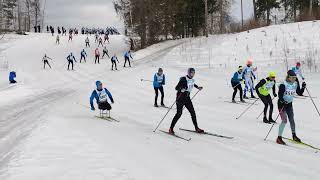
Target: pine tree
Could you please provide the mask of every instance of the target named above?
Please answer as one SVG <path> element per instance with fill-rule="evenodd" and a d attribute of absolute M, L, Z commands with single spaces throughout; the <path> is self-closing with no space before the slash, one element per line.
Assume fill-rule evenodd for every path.
<path fill-rule="evenodd" d="M 271 10 L 275 8 L 280 8 L 280 2 L 279 2 L 276 0 L 257 0 L 256 3 L 257 13 L 256 11 L 257 15 L 258 18 L 262 18 L 266 20 L 268 25 L 270 25 L 271 21 L 270 18 L 271 14 Z"/>
<path fill-rule="evenodd" d="M 17 0 L 5 0 L 4 2 L 3 0 L 2 8 L 3 16 L 5 23 L 5 28 L 8 29 L 9 29 L 12 24 L 13 26 L 13 21 L 15 17 L 14 16 L 14 10 L 17 5 Z"/>

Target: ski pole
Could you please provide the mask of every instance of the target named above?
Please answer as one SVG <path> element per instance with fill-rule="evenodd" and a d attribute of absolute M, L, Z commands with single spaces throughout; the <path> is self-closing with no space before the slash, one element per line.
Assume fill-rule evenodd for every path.
<path fill-rule="evenodd" d="M 142 83 L 143 81 L 148 82 L 152 82 L 154 81 L 143 79 L 141 79 Z"/>
<path fill-rule="evenodd" d="M 256 99 L 253 103 L 240 114 L 236 119 L 240 119 L 240 117 L 242 117 L 254 104 L 260 99 Z"/>
<path fill-rule="evenodd" d="M 259 119 L 264 112 L 263 110 L 256 119 Z M 276 98 L 274 97 L 273 97 L 272 101 Z"/>
<path fill-rule="evenodd" d="M 311 95 L 307 87 L 306 88 L 306 89 L 313 104 L 320 118 L 320 113 L 318 108 L 315 103 L 312 96 Z"/>
<path fill-rule="evenodd" d="M 265 138 L 264 139 L 265 142 L 270 133 L 276 123 L 273 123 L 273 124 L 269 130 Z M 276 122 L 277 120 L 280 116 L 285 107 L 285 104 L 280 111 L 278 115 L 275 120 Z"/>
<path fill-rule="evenodd" d="M 156 128 L 155 128 L 153 132 L 155 132 L 159 127 L 162 123 L 173 107 L 176 103 L 177 101 L 183 93 L 181 93 L 177 98 L 176 100 L 170 107 L 165 115 L 158 124 Z M 193 96 L 191 100 L 201 91 L 199 89 L 194 96 Z"/>

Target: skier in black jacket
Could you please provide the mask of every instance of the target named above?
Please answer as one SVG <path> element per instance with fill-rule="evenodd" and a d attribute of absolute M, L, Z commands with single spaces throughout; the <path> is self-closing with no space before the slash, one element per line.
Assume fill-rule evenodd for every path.
<path fill-rule="evenodd" d="M 187 108 L 191 115 L 193 123 L 195 127 L 196 132 L 200 133 L 204 133 L 204 130 L 203 130 L 198 127 L 195 110 L 194 109 L 193 104 L 190 98 L 190 95 L 193 88 L 194 87 L 200 90 L 204 89 L 195 84 L 195 80 L 193 78 L 195 74 L 195 69 L 193 68 L 189 68 L 188 71 L 188 75 L 184 77 L 181 77 L 179 82 L 175 89 L 177 90 L 176 104 L 177 106 L 177 112 L 172 121 L 169 131 L 170 134 L 174 134 L 174 130 L 173 132 L 174 127 L 181 116 L 183 111 L 184 106 Z"/>

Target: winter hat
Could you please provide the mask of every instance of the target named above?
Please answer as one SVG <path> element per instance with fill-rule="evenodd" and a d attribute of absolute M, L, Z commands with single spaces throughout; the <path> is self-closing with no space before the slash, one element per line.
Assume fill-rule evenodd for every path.
<path fill-rule="evenodd" d="M 101 85 L 101 81 L 96 81 L 96 86 L 98 90 L 100 83 Z"/>
<path fill-rule="evenodd" d="M 275 78 L 276 77 L 276 73 L 274 71 L 270 71 L 272 72 L 269 72 L 269 77 L 271 78 Z"/>
<path fill-rule="evenodd" d="M 301 65 L 300 61 L 299 63 L 298 61 L 296 64 L 297 67 L 300 67 Z"/>
<path fill-rule="evenodd" d="M 239 70 L 243 70 L 243 66 L 239 66 L 238 69 Z"/>
<path fill-rule="evenodd" d="M 290 77 L 296 77 L 296 73 L 292 70 L 290 70 L 287 72 L 287 76 Z"/>
<path fill-rule="evenodd" d="M 248 59 L 247 61 L 247 65 L 252 65 L 253 64 L 253 60 L 252 59 Z"/>
<path fill-rule="evenodd" d="M 188 71 L 188 75 L 192 73 L 195 73 L 195 69 L 193 68 L 189 68 Z"/>

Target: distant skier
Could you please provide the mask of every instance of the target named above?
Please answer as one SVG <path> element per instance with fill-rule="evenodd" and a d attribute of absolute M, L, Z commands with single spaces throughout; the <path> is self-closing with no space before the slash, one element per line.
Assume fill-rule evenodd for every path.
<path fill-rule="evenodd" d="M 84 62 L 86 62 L 86 60 L 87 54 L 85 50 L 86 49 L 83 49 L 80 54 L 81 55 L 80 62 L 81 64 L 83 58 Z"/>
<path fill-rule="evenodd" d="M 109 37 L 107 33 L 104 35 L 104 42 L 105 44 L 107 40 L 109 44 L 110 42 L 109 41 Z"/>
<path fill-rule="evenodd" d="M 9 74 L 9 80 L 10 84 L 13 84 L 18 82 L 15 80 L 16 76 L 16 72 L 15 71 L 11 71 Z"/>
<path fill-rule="evenodd" d="M 69 42 L 73 40 L 73 36 L 72 33 L 69 33 L 69 38 L 68 42 Z"/>
<path fill-rule="evenodd" d="M 51 70 L 51 67 L 48 60 L 53 60 L 45 54 L 44 58 L 43 56 L 42 62 L 44 63 L 44 70 L 46 66 L 46 63 L 50 68 Z"/>
<path fill-rule="evenodd" d="M 293 141 L 300 142 L 302 141 L 297 137 L 296 132 L 294 117 L 293 105 L 293 101 L 295 93 L 296 93 L 300 96 L 302 96 L 306 87 L 306 83 L 304 82 L 302 83 L 302 87 L 301 89 L 299 83 L 297 83 L 297 77 L 296 73 L 292 70 L 288 70 L 286 80 L 280 84 L 279 89 L 278 95 L 279 95 L 278 103 L 278 107 L 282 121 L 280 125 L 279 126 L 278 137 L 276 141 L 279 144 L 285 145 L 286 144 L 282 139 L 282 135 L 288 118 L 290 123 Z"/>
<path fill-rule="evenodd" d="M 255 74 L 254 74 L 252 66 L 253 62 L 250 58 L 247 62 L 247 65 L 243 72 L 243 79 L 245 80 L 245 84 L 244 97 L 245 99 L 249 99 L 248 98 L 246 94 L 248 90 L 249 91 L 251 92 L 251 98 L 255 98 L 254 93 L 253 95 L 254 91 L 253 78 L 255 81 L 256 77 Z"/>
<path fill-rule="evenodd" d="M 155 92 L 155 97 L 154 106 L 157 107 L 158 107 L 158 106 L 157 102 L 158 96 L 159 90 L 161 94 L 161 106 L 164 107 L 165 107 L 164 102 L 164 92 L 163 85 L 165 85 L 165 75 L 163 73 L 163 69 L 161 68 L 159 68 L 157 73 L 155 73 L 153 80 L 153 85 Z"/>
<path fill-rule="evenodd" d="M 97 32 L 95 35 L 95 43 L 99 42 L 99 34 Z"/>
<path fill-rule="evenodd" d="M 192 119 L 196 132 L 200 133 L 204 133 L 204 130 L 203 130 L 198 127 L 196 115 L 190 96 L 191 92 L 193 88 L 194 87 L 200 90 L 204 89 L 195 84 L 195 80 L 193 79 L 195 74 L 195 69 L 193 68 L 189 68 L 188 71 L 188 75 L 184 77 L 181 77 L 180 80 L 175 89 L 177 90 L 177 95 L 176 99 L 177 111 L 172 121 L 169 131 L 170 134 L 174 134 L 174 128 L 176 124 L 180 117 L 181 117 L 184 106 L 187 108 L 191 115 Z"/>
<path fill-rule="evenodd" d="M 243 91 L 241 83 L 243 81 L 242 76 L 243 78 L 242 72 L 243 74 L 243 68 L 244 67 L 240 66 L 238 67 L 238 71 L 234 73 L 233 78 L 232 76 L 231 83 L 232 87 L 234 90 L 232 97 L 232 102 L 236 104 L 235 97 L 236 96 L 238 89 L 240 93 L 240 101 L 242 102 L 246 102 L 243 99 Z"/>
<path fill-rule="evenodd" d="M 75 56 L 74 58 L 72 51 L 68 57 L 67 56 L 68 64 L 68 70 L 70 70 L 70 65 L 72 65 L 72 70 L 74 70 L 74 62 L 77 62 Z"/>
<path fill-rule="evenodd" d="M 85 41 L 86 47 L 90 47 L 90 41 L 88 35 Z"/>
<path fill-rule="evenodd" d="M 103 54 L 102 57 L 103 59 L 105 55 L 107 55 L 109 59 L 111 57 L 109 56 L 107 47 L 105 46 L 103 50 Z"/>
<path fill-rule="evenodd" d="M 60 44 L 60 38 L 59 33 L 56 38 L 56 44 Z"/>
<path fill-rule="evenodd" d="M 99 39 L 99 42 L 98 47 L 100 47 L 100 45 L 103 46 L 103 40 L 101 36 Z"/>
<path fill-rule="evenodd" d="M 116 54 L 111 58 L 112 66 L 112 70 L 114 70 L 114 66 L 115 66 L 115 70 L 119 70 L 117 68 L 117 61 L 119 64 L 119 61 L 116 55 Z"/>
<path fill-rule="evenodd" d="M 275 123 L 275 122 L 272 117 L 273 111 L 273 104 L 272 99 L 270 95 L 270 91 L 272 88 L 273 92 L 273 96 L 276 97 L 277 97 L 275 85 L 276 85 L 275 77 L 276 79 L 276 73 L 274 72 L 270 72 L 268 77 L 264 79 L 263 79 L 257 84 L 255 88 L 256 92 L 261 100 L 264 104 L 264 113 L 263 122 L 266 123 Z M 267 116 L 268 106 L 270 106 L 269 113 L 269 119 L 267 119 Z"/>
<path fill-rule="evenodd" d="M 299 77 L 300 75 L 300 79 L 301 77 L 304 82 L 305 79 L 302 73 L 301 68 L 301 63 L 299 62 L 297 62 L 295 67 L 292 68 L 292 69 Z"/>
<path fill-rule="evenodd" d="M 95 51 L 95 65 L 98 61 L 98 64 L 100 64 L 100 55 L 99 48 L 96 48 Z"/>
<path fill-rule="evenodd" d="M 98 105 L 98 109 L 102 110 L 103 111 L 108 110 L 109 112 L 112 108 L 110 104 L 108 102 L 108 96 L 111 101 L 111 103 L 115 103 L 114 102 L 113 98 L 111 94 L 108 90 L 109 89 L 103 88 L 103 87 L 102 83 L 100 81 L 96 81 L 96 89 L 94 90 L 93 91 L 90 97 L 90 102 L 91 110 L 94 111 L 95 111 L 94 102 L 93 104 L 94 99 L 95 99 Z"/>
<path fill-rule="evenodd" d="M 126 65 L 127 61 L 128 61 L 130 68 L 131 66 L 130 58 L 133 59 L 131 53 L 130 49 L 129 51 L 125 52 L 124 56 L 125 62 L 124 63 L 124 67 L 126 67 Z"/>

